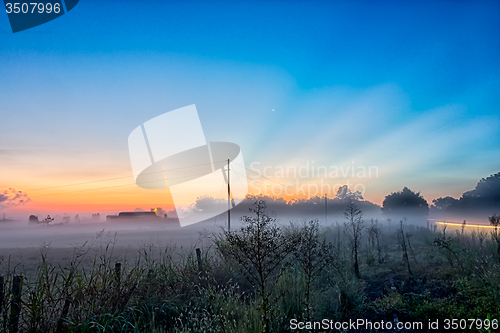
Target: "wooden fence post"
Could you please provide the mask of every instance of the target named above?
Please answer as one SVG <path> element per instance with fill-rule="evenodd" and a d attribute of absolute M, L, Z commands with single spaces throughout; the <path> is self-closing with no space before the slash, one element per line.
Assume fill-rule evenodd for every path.
<path fill-rule="evenodd" d="M 0 276 L 0 314 L 1 314 L 3 309 L 4 293 L 4 277 L 2 276 Z"/>
<path fill-rule="evenodd" d="M 68 294 L 65 298 L 65 300 L 60 318 L 59 318 L 56 332 L 61 333 L 59 332 L 63 332 L 64 323 L 64 319 L 66 318 L 69 311 L 69 308 L 71 304 L 71 298 Z"/>
<path fill-rule="evenodd" d="M 118 262 L 115 265 L 115 276 L 117 284 L 119 285 L 121 281 L 121 264 L 122 263 Z"/>
<path fill-rule="evenodd" d="M 201 250 L 200 248 L 196 248 L 196 252 L 198 264 L 198 268 L 200 273 L 204 272 L 203 271 L 202 259 L 201 254 Z"/>
<path fill-rule="evenodd" d="M 11 308 L 10 329 L 11 333 L 17 333 L 19 325 L 19 319 L 21 311 L 21 302 L 22 280 L 22 276 L 14 276 L 13 280 L 12 289 L 12 297 Z"/>

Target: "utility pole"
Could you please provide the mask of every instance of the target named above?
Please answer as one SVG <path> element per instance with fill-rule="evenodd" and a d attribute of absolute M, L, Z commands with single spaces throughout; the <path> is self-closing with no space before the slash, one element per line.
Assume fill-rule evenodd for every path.
<path fill-rule="evenodd" d="M 325 199 L 324 197 L 325 201 L 325 222 L 326 224 L 328 223 L 327 216 L 327 212 L 328 214 L 327 209 L 327 196 L 325 193 Z"/>
<path fill-rule="evenodd" d="M 231 207 L 230 190 L 230 159 L 228 159 L 228 165 L 227 163 L 228 173 L 228 178 L 227 176 L 228 184 L 228 232 L 230 232 L 230 211 Z"/>

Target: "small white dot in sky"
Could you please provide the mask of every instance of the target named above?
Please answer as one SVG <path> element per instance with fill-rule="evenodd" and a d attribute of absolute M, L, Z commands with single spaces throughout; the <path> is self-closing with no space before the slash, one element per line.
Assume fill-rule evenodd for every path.
<path fill-rule="evenodd" d="M 274 109 L 271 110 L 274 111 Z"/>

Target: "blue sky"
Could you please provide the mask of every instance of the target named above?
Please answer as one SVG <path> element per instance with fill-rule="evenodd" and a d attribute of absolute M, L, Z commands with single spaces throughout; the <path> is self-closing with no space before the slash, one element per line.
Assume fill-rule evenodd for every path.
<path fill-rule="evenodd" d="M 421 192 L 429 200 L 442 195 L 457 195 L 474 186 L 478 179 L 499 171 L 500 126 L 500 3 L 496 2 L 366 1 L 356 2 L 237 2 L 81 1 L 70 13 L 36 28 L 12 34 L 6 15 L 0 15 L 0 177 L 0 186 L 28 190 L 31 184 L 60 183 L 97 179 L 130 173 L 127 145 L 128 134 L 139 124 L 169 110 L 196 103 L 207 140 L 236 142 L 241 146 L 248 165 L 256 161 L 264 165 L 304 165 L 308 160 L 320 165 L 377 165 L 380 171 L 379 178 L 366 181 L 366 197 L 380 204 L 385 195 L 406 186 Z"/>

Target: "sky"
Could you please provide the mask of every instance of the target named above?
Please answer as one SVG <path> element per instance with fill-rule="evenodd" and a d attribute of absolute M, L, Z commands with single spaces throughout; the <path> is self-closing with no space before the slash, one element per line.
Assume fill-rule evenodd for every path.
<path fill-rule="evenodd" d="M 195 103 L 207 141 L 227 141 L 240 145 L 252 193 L 271 193 L 291 199 L 308 196 L 318 185 L 317 195 L 335 196 L 334 189 L 321 188 L 322 184 L 339 185 L 349 182 L 369 200 L 380 205 L 386 195 L 407 186 L 429 200 L 445 195 L 457 196 L 474 187 L 478 180 L 500 171 L 500 94 L 500 2 L 415 1 L 316 1 L 197 2 L 193 1 L 108 1 L 82 0 L 72 11 L 46 24 L 13 34 L 6 14 L 0 16 L 0 190 L 24 191 L 32 200 L 24 205 L 0 207 L 9 216 L 36 213 L 116 212 L 138 208 L 173 207 L 169 191 L 141 189 L 134 184 L 126 138 L 141 123 L 169 111 Z M 315 166 L 328 169 L 328 174 L 312 174 Z M 279 185 L 288 185 L 290 195 L 279 191 Z M 371 167 L 372 175 L 357 174 Z M 298 189 L 310 185 L 305 195 Z M 295 176 L 301 167 L 306 176 Z"/>

